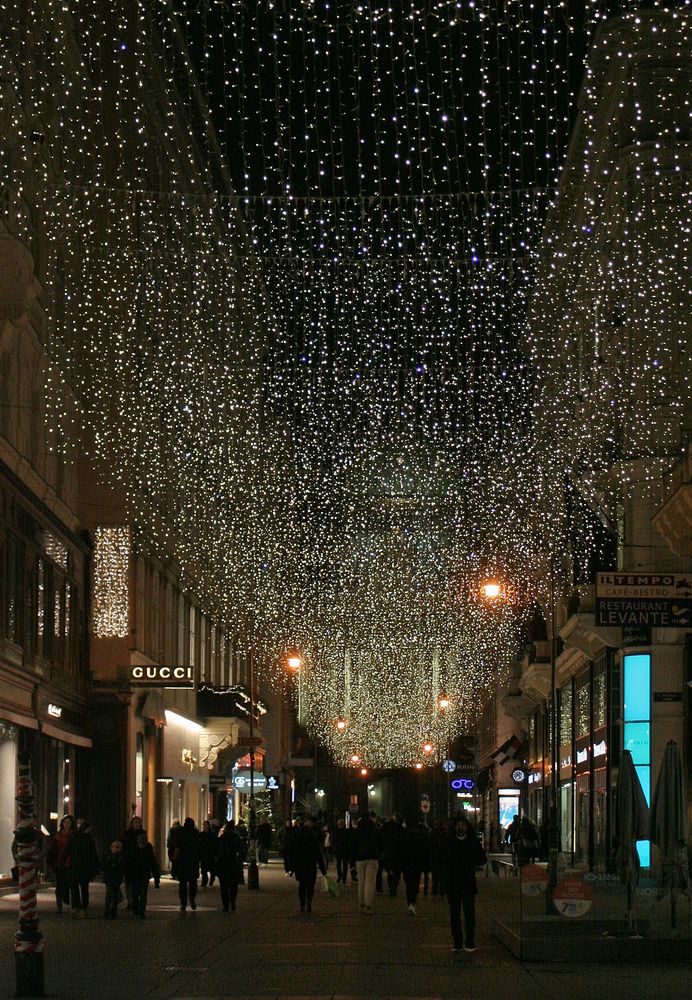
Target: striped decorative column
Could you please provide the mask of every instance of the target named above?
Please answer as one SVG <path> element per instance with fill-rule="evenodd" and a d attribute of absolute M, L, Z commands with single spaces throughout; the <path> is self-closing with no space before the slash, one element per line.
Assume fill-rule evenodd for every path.
<path fill-rule="evenodd" d="M 34 823 L 34 800 L 30 761 L 19 763 L 17 799 L 19 819 L 15 835 L 14 847 L 19 879 L 19 928 L 15 935 L 16 997 L 41 997 L 45 996 L 43 955 L 44 943 L 43 936 L 38 927 L 37 896 L 38 875 L 37 871 L 40 848 L 40 834 Z"/>

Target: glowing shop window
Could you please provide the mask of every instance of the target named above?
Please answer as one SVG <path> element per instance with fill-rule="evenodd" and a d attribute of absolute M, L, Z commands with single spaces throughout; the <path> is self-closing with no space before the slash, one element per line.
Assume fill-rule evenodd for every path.
<path fill-rule="evenodd" d="M 651 659 L 650 654 L 633 654 L 624 656 L 624 721 L 648 721 L 650 717 L 650 681 Z"/>

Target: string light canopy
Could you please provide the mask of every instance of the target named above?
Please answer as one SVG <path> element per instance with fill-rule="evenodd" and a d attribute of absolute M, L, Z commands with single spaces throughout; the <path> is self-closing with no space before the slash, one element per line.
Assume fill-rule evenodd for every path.
<path fill-rule="evenodd" d="M 18 140 L 1 163 L 8 182 L 8 227 L 30 243 L 37 225 L 48 235 L 49 257 L 41 264 L 50 318 L 48 391 L 56 449 L 77 441 L 126 494 L 132 520 L 177 560 L 210 614 L 258 651 L 258 660 L 284 675 L 286 648 L 300 650 L 300 689 L 309 730 L 347 764 L 355 746 L 371 767 L 412 764 L 427 738 L 436 746 L 466 723 L 515 652 L 551 564 L 579 521 L 582 538 L 572 557 L 586 560 L 595 543 L 589 513 L 596 494 L 614 510 L 627 490 L 627 475 L 605 478 L 616 424 L 626 424 L 627 454 L 646 444 L 638 406 L 681 396 L 674 358 L 667 354 L 666 318 L 688 236 L 681 219 L 666 221 L 651 269 L 650 229 L 639 225 L 656 203 L 651 189 L 630 188 L 628 218 L 610 222 L 610 255 L 596 256 L 588 217 L 563 235 L 559 213 L 546 216 L 558 190 L 588 48 L 598 27 L 623 14 L 631 44 L 606 51 L 623 66 L 659 17 L 682 30 L 686 3 L 640 17 L 640 4 L 591 1 L 575 10 L 563 0 L 333 2 L 70 0 L 48 10 L 37 0 L 0 0 L 7 77 L 41 126 L 39 143 L 20 116 L 12 125 Z M 610 321 L 647 295 L 646 339 L 631 353 L 639 333 Z M 570 177 L 596 166 L 596 123 L 581 132 Z M 573 267 L 589 273 L 590 302 L 563 306 Z M 599 352 L 605 316 L 610 317 L 608 369 L 586 362 Z M 503 581 L 500 596 L 489 602 L 480 589 L 487 580 Z M 586 74 L 586 108 L 600 99 Z"/>

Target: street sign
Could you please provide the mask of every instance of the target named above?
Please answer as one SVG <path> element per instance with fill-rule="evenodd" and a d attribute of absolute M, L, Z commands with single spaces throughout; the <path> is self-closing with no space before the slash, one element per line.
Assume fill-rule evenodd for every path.
<path fill-rule="evenodd" d="M 597 574 L 595 610 L 596 625 L 608 627 L 633 628 L 689 628 L 692 624 L 692 576 L 688 574 L 671 574 L 602 572 Z"/>
<path fill-rule="evenodd" d="M 442 769 L 447 773 L 452 773 L 456 770 L 457 766 L 456 762 L 450 759 L 447 759 L 442 762 Z"/>

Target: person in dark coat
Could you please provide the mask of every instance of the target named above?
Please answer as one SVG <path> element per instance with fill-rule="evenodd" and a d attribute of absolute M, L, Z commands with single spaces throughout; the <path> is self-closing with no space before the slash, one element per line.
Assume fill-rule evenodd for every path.
<path fill-rule="evenodd" d="M 200 836 L 201 887 L 213 886 L 215 876 L 214 863 L 217 847 L 217 836 L 212 829 L 209 821 L 204 821 L 202 830 Z"/>
<path fill-rule="evenodd" d="M 260 864 L 268 864 L 269 860 L 269 850 L 270 852 L 273 836 L 273 830 L 270 822 L 265 818 L 258 824 L 257 831 L 258 857 Z"/>
<path fill-rule="evenodd" d="M 518 852 L 518 863 L 520 867 L 533 862 L 538 855 L 540 849 L 539 838 L 539 834 L 537 829 L 528 817 L 524 815 L 521 819 L 519 825 L 518 834 L 516 840 Z"/>
<path fill-rule="evenodd" d="M 131 911 L 133 915 L 144 919 L 145 915 L 150 878 L 154 879 L 156 890 L 160 885 L 160 871 L 152 844 L 147 841 L 146 833 L 140 832 L 137 838 L 137 846 L 135 854 L 131 861 L 131 871 L 132 879 L 131 883 L 132 899 Z"/>
<path fill-rule="evenodd" d="M 284 826 L 277 832 L 277 845 L 283 861 L 285 877 L 289 877 L 292 873 L 292 867 L 290 861 L 290 845 L 292 826 L 292 821 L 288 819 L 284 821 Z"/>
<path fill-rule="evenodd" d="M 123 880 L 122 845 L 121 841 L 114 841 L 111 845 L 110 852 L 105 855 L 102 864 L 103 881 L 105 886 L 105 905 L 104 918 L 109 919 L 116 919 L 118 906 L 121 899 L 121 887 Z"/>
<path fill-rule="evenodd" d="M 57 912 L 62 913 L 65 907 L 68 913 L 73 901 L 73 883 L 71 871 L 71 849 L 75 831 L 74 817 L 68 815 L 63 817 L 60 822 L 58 830 L 52 839 L 47 854 L 47 862 L 54 870 L 56 882 L 55 891 Z"/>
<path fill-rule="evenodd" d="M 402 860 L 404 833 L 404 829 L 397 814 L 393 814 L 391 818 L 385 822 L 382 829 L 383 845 L 383 865 L 387 873 L 388 888 L 390 897 L 396 896 L 402 871 Z"/>
<path fill-rule="evenodd" d="M 372 913 L 375 892 L 376 876 L 382 853 L 382 838 L 381 833 L 370 815 L 366 814 L 358 820 L 357 828 L 357 846 L 358 896 L 360 909 L 368 913 Z"/>
<path fill-rule="evenodd" d="M 229 821 L 225 826 L 222 834 L 217 840 L 216 844 L 217 848 L 214 863 L 219 882 L 222 907 L 224 912 L 236 910 L 236 902 L 239 884 L 242 880 L 242 843 L 235 829 L 235 821 Z"/>
<path fill-rule="evenodd" d="M 137 816 L 133 816 L 127 828 L 122 835 L 120 839 L 123 846 L 122 851 L 125 892 L 127 903 L 127 909 L 131 909 L 132 899 L 132 864 L 135 853 L 137 849 L 137 837 L 140 832 L 144 832 L 141 819 Z"/>
<path fill-rule="evenodd" d="M 194 819 L 187 817 L 182 826 L 176 830 L 173 838 L 172 865 L 171 875 L 179 882 L 180 911 L 186 912 L 188 901 L 192 910 L 196 910 L 197 879 L 199 875 L 200 863 L 200 835 L 195 826 Z"/>
<path fill-rule="evenodd" d="M 449 834 L 447 820 L 439 820 L 435 825 L 431 834 L 431 895 L 436 896 L 444 896 L 446 892 L 442 873 L 447 841 Z"/>
<path fill-rule="evenodd" d="M 405 830 L 401 845 L 401 864 L 406 890 L 406 900 L 409 913 L 416 916 L 416 906 L 422 872 L 430 870 L 430 854 L 429 831 L 424 825 L 413 819 Z"/>
<path fill-rule="evenodd" d="M 323 859 L 318 832 L 311 817 L 306 817 L 296 839 L 294 861 L 294 869 L 299 888 L 299 894 L 300 912 L 311 912 L 318 866 L 322 874 L 326 876 L 326 867 Z"/>
<path fill-rule="evenodd" d="M 487 862 L 487 856 L 466 816 L 457 816 L 447 841 L 443 869 L 449 907 L 451 928 L 453 943 L 453 951 L 475 952 L 475 899 L 477 892 L 475 869 Z M 461 922 L 461 911 L 463 907 L 466 944 Z"/>
<path fill-rule="evenodd" d="M 89 885 L 99 871 L 99 863 L 96 842 L 89 823 L 82 821 L 75 831 L 71 847 L 71 871 L 73 900 L 75 911 L 81 911 L 85 917 L 89 904 Z"/>
<path fill-rule="evenodd" d="M 345 826 L 345 819 L 339 819 L 335 828 L 333 836 L 332 847 L 336 862 L 337 882 L 346 884 L 348 871 L 349 853 L 349 836 Z"/>

